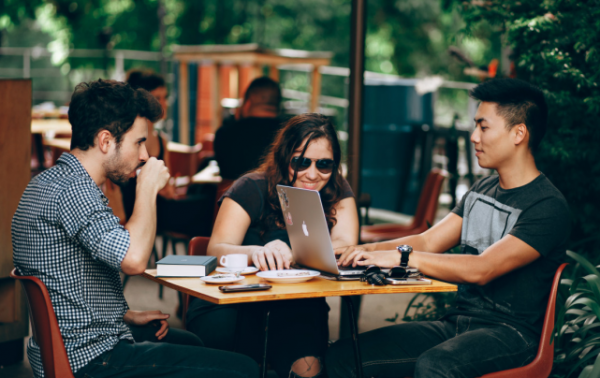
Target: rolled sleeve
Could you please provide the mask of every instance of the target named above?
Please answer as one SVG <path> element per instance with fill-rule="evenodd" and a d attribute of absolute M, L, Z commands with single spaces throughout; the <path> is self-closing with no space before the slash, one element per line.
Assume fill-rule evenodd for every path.
<path fill-rule="evenodd" d="M 93 182 L 87 182 L 90 180 L 79 180 L 72 183 L 69 188 L 64 191 L 58 200 L 58 220 L 69 237 L 75 240 L 95 259 L 103 262 L 112 268 L 120 271 L 122 262 L 129 247 L 130 241 L 129 232 L 119 224 L 119 218 L 114 215 L 112 211 L 104 202 L 102 194 Z"/>

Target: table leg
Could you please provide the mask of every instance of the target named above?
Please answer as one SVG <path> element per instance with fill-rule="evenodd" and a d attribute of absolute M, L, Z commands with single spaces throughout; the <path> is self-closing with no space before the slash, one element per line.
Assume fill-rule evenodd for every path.
<path fill-rule="evenodd" d="M 353 342 L 354 351 L 355 359 L 356 364 L 357 378 L 363 378 L 362 361 L 358 337 L 358 327 L 354 311 L 352 297 L 350 296 L 343 296 L 342 299 L 346 304 L 347 306 L 350 323 Z"/>
<path fill-rule="evenodd" d="M 265 324 L 264 345 L 263 356 L 262 361 L 261 372 L 261 376 L 262 378 L 266 378 L 267 376 L 267 355 L 268 337 L 269 325 L 270 309 L 267 309 L 265 315 Z"/>

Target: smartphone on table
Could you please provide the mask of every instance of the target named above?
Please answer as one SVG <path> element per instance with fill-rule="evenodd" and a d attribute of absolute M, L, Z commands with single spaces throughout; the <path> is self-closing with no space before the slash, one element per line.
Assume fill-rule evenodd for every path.
<path fill-rule="evenodd" d="M 245 285 L 233 285 L 219 286 L 219 290 L 220 290 L 225 293 L 238 292 L 250 291 L 265 290 L 272 288 L 272 285 L 266 284 L 249 284 Z"/>

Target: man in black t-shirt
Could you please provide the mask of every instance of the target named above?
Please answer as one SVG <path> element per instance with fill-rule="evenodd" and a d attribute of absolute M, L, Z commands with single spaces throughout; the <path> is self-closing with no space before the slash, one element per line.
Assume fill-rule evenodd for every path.
<path fill-rule="evenodd" d="M 489 373 L 523 366 L 531 362 L 536 355 L 546 306 L 554 273 L 566 256 L 566 244 L 570 229 L 569 209 L 564 197 L 536 167 L 533 152 L 539 144 L 546 130 L 547 108 L 543 94 L 539 89 L 523 81 L 512 79 L 495 79 L 479 85 L 470 92 L 471 96 L 481 102 L 475 117 L 475 129 L 471 137 L 480 166 L 496 170 L 498 174 L 483 179 L 476 183 L 451 213 L 425 233 L 395 240 L 338 249 L 340 264 L 394 266 L 407 264 L 434 278 L 456 283 L 459 287 L 456 302 L 447 315 L 438 321 L 407 323 L 384 328 L 359 335 L 365 376 L 389 377 L 478 377 Z M 326 361 L 329 377 L 355 376 L 352 348 L 350 340 L 341 340 L 330 349 Z M 457 245 L 461 246 L 462 254 L 441 254 Z"/>
<path fill-rule="evenodd" d="M 220 174 L 224 179 L 235 180 L 244 174 L 257 168 L 281 127 L 281 121 L 278 117 L 281 99 L 281 93 L 278 83 L 267 77 L 261 77 L 254 80 L 246 91 L 243 104 L 239 112 L 239 119 L 230 123 L 226 123 L 218 129 L 215 135 L 214 145 L 215 157 L 220 169 Z"/>

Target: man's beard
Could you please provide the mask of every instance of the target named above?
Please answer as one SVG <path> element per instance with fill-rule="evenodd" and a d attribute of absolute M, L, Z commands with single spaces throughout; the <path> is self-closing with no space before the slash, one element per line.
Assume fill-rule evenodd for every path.
<path fill-rule="evenodd" d="M 128 183 L 131 178 L 131 171 L 128 171 L 128 166 L 127 162 L 121 161 L 120 156 L 120 146 L 117 146 L 116 153 L 114 157 L 109 161 L 105 165 L 106 174 L 107 178 L 116 184 L 120 185 L 124 185 Z M 139 168 L 142 164 L 135 168 Z"/>

